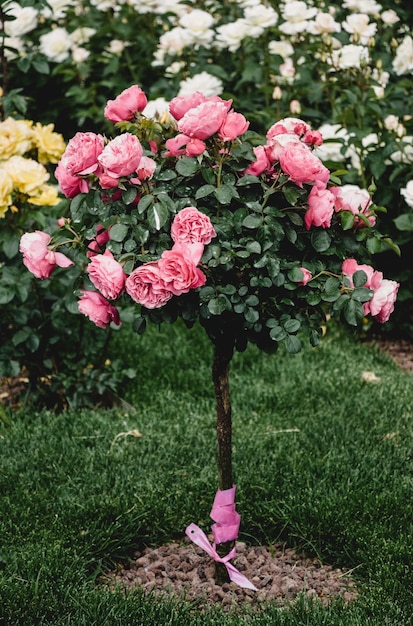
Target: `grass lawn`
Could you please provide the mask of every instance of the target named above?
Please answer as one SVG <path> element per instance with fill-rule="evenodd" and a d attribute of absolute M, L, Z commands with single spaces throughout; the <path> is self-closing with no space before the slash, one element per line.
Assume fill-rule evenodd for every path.
<path fill-rule="evenodd" d="M 193 521 L 209 532 L 209 513 L 217 485 L 215 454 L 215 408 L 211 378 L 212 348 L 200 327 L 188 331 L 179 325 L 150 328 L 142 338 L 121 329 L 116 343 L 127 365 L 137 368 L 137 378 L 123 392 L 128 405 L 112 410 L 69 411 L 58 415 L 27 410 L 11 416 L 12 426 L 0 424 L 0 625 L 87 626 L 215 625 L 408 626 L 412 624 L 413 598 L 413 379 L 376 350 L 331 331 L 318 349 L 306 348 L 295 357 L 280 352 L 270 357 L 250 346 L 244 354 L 236 354 L 230 369 L 234 426 L 234 471 L 237 488 L 237 507 L 242 516 L 240 539 L 249 543 L 274 543 L 282 539 L 337 567 L 352 568 L 361 585 L 361 596 L 349 606 L 337 600 L 327 607 L 301 600 L 288 610 L 269 605 L 258 613 L 224 614 L 218 606 L 203 616 L 184 600 L 161 600 L 135 592 L 110 592 L 95 582 L 103 570 L 145 545 L 157 545 L 182 536 L 187 525 Z M 373 372 L 381 380 L 369 383 L 361 378 L 364 371 Z M 141 438 L 124 434 L 138 428 Z"/>

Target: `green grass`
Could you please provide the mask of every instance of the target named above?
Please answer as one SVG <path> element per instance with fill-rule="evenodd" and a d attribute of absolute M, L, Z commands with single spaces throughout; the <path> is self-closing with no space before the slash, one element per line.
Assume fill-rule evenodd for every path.
<path fill-rule="evenodd" d="M 413 378 L 372 347 L 355 343 L 350 337 L 330 332 L 317 350 L 307 348 L 294 357 L 281 353 L 270 357 L 253 348 L 235 356 L 230 369 L 234 426 L 234 470 L 237 487 L 237 507 L 242 516 L 240 539 L 251 543 L 284 541 L 303 548 L 331 565 L 352 568 L 363 589 L 358 600 L 347 606 L 337 601 L 326 607 L 301 600 L 288 610 L 269 606 L 257 614 L 224 615 L 218 606 L 202 616 L 190 603 L 144 597 L 139 593 L 110 592 L 95 583 L 98 575 L 117 560 L 131 555 L 135 549 L 182 537 L 186 526 L 193 521 L 208 532 L 211 522 L 209 514 L 217 483 L 215 456 L 215 410 L 211 377 L 212 347 L 199 327 L 189 331 L 178 325 L 151 329 L 141 338 L 120 330 L 116 344 L 127 366 L 134 366 L 139 374 L 123 395 L 128 404 L 109 411 L 71 411 L 57 415 L 44 411 L 11 415 L 12 427 L 0 426 L 0 625 L 5 626 L 25 625 L 84 626 L 218 625 L 407 626 L 413 623 L 413 462 Z M 373 371 L 381 380 L 375 383 L 362 382 L 362 371 Z M 143 437 L 124 434 L 138 428 Z"/>

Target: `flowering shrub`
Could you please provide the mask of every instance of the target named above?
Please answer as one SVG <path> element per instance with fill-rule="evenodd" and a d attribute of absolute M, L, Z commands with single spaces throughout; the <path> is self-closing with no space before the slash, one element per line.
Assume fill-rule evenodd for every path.
<path fill-rule="evenodd" d="M 43 239 L 34 251 L 26 243 L 29 233 L 22 237 L 21 248 L 26 266 L 37 275 L 42 274 L 44 263 L 61 263 L 65 256 L 50 258 L 60 248 L 77 251 L 75 257 L 86 268 L 79 309 L 99 326 L 122 323 L 118 309 L 125 303 L 136 302 L 135 330 L 142 333 L 147 319 L 156 322 L 173 321 L 180 315 L 189 326 L 199 319 L 214 344 L 228 338 L 232 348 L 244 349 L 249 340 L 265 349 L 274 349 L 283 340 L 291 353 L 301 348 L 300 333 L 307 332 L 313 345 L 318 343 L 327 308 L 355 327 L 367 313 L 384 323 L 393 309 L 398 285 L 364 263 L 359 267 L 355 259 L 365 261 L 383 240 L 374 228 L 377 208 L 367 190 L 339 184 L 339 180 L 316 155 L 317 146 L 323 146 L 323 136 L 299 118 L 286 118 L 272 124 L 264 138 L 250 129 L 246 117 L 233 109 L 231 100 L 205 96 L 200 92 L 171 99 L 169 119 L 163 122 L 143 115 L 146 103 L 142 90 L 133 85 L 107 104 L 104 115 L 121 131 L 112 139 L 90 132 L 78 132 L 69 142 L 55 172 L 62 191 L 71 200 L 71 217 L 51 239 Z"/>
<path fill-rule="evenodd" d="M 74 320 L 72 313 L 75 303 L 70 287 L 79 275 L 79 269 L 62 253 L 49 250 L 50 235 L 42 229 L 53 229 L 62 211 L 68 209 L 51 177 L 52 170 L 64 152 L 66 145 L 61 134 L 55 132 L 52 123 L 46 126 L 26 120 L 20 120 L 9 117 L 0 123 L 0 374 L 0 378 L 23 376 L 30 383 L 31 397 L 51 406 L 80 405 L 103 396 L 109 390 L 114 393 L 125 376 L 116 363 L 104 365 L 108 337 L 99 335 L 98 329 L 83 333 L 84 321 L 80 315 Z M 53 281 L 45 280 L 40 284 L 35 278 L 49 279 L 56 266 L 71 269 L 53 274 Z M 34 276 L 23 270 L 19 247 L 24 253 L 24 262 Z M 34 232 L 23 232 L 35 228 Z"/>
<path fill-rule="evenodd" d="M 351 0 L 326 3 L 316 0 L 271 3 L 265 0 L 208 1 L 150 0 L 120 3 L 102 1 L 33 3 L 5 2 L 0 12 L 4 32 L 3 67 L 7 67 L 7 108 L 26 105 L 34 118 L 54 123 L 69 138 L 75 128 L 88 128 L 98 133 L 103 127 L 96 120 L 108 97 L 135 82 L 142 85 L 149 98 L 148 113 L 155 110 L 163 115 L 172 96 L 202 91 L 206 96 L 218 94 L 234 100 L 251 122 L 251 127 L 264 133 L 274 119 L 300 114 L 323 132 L 324 142 L 318 154 L 330 169 L 347 169 L 342 181 L 365 188 L 376 185 L 375 201 L 392 209 L 388 215 L 381 215 L 381 229 L 400 245 L 404 253 L 398 262 L 377 247 L 377 264 L 402 283 L 399 298 L 405 302 L 399 309 L 401 317 L 408 311 L 407 302 L 413 302 L 410 268 L 408 263 L 413 231 L 412 204 L 410 191 L 413 135 L 410 107 L 413 39 L 411 25 L 411 8 L 401 1 Z M 31 102 L 22 100 L 22 84 Z"/>

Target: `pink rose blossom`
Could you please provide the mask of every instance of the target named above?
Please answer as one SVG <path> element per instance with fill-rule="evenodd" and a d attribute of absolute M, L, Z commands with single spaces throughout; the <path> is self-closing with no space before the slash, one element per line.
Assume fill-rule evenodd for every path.
<path fill-rule="evenodd" d="M 230 110 L 227 114 L 219 130 L 219 137 L 225 142 L 229 142 L 234 141 L 238 137 L 245 133 L 248 129 L 249 123 L 243 115 L 232 110 Z"/>
<path fill-rule="evenodd" d="M 100 328 L 105 328 L 112 322 L 116 325 L 121 325 L 121 322 L 118 310 L 107 301 L 100 293 L 89 290 L 81 290 L 82 295 L 78 302 L 78 308 L 79 312 L 85 315 Z"/>
<path fill-rule="evenodd" d="M 220 128 L 228 112 L 228 105 L 222 101 L 209 101 L 201 104 L 194 108 L 188 110 L 178 123 L 178 128 L 180 132 L 192 137 L 203 140 L 207 139 L 216 133 Z"/>
<path fill-rule="evenodd" d="M 194 207 L 187 207 L 178 212 L 173 221 L 171 228 L 171 237 L 175 243 L 199 243 L 206 245 L 210 243 L 211 239 L 215 237 L 216 233 L 209 217 Z"/>
<path fill-rule="evenodd" d="M 104 170 L 104 174 L 115 179 L 124 176 L 126 176 L 136 171 L 143 154 L 143 150 L 140 142 L 138 138 L 130 133 L 127 132 L 116 137 L 109 142 L 97 159 Z"/>
<path fill-rule="evenodd" d="M 60 162 L 67 173 L 73 176 L 87 175 L 94 172 L 98 169 L 98 158 L 104 148 L 104 137 L 91 132 L 78 132 L 69 141 Z"/>
<path fill-rule="evenodd" d="M 198 91 L 193 93 L 185 96 L 178 96 L 172 99 L 169 104 L 169 110 L 171 114 L 176 120 L 180 120 L 185 114 L 189 110 L 196 107 L 200 104 L 207 101 L 209 99 L 202 93 Z"/>
<path fill-rule="evenodd" d="M 205 284 L 206 277 L 201 270 L 196 267 L 200 260 L 202 255 L 204 246 L 200 243 L 186 244 L 176 243 L 172 249 L 163 252 L 162 256 L 158 263 L 162 279 L 168 288 L 173 294 L 178 296 L 189 291 Z"/>
<path fill-rule="evenodd" d="M 89 242 L 88 249 L 86 255 L 90 258 L 103 251 L 103 248 L 110 238 L 109 233 L 103 226 L 99 224 L 96 228 L 96 234 L 95 239 Z"/>
<path fill-rule="evenodd" d="M 289 175 L 289 179 L 300 187 L 305 183 L 320 181 L 326 184 L 329 179 L 330 173 L 319 158 L 312 153 L 310 149 L 304 143 L 293 143 L 289 142 L 281 153 L 279 159 L 282 170 Z"/>
<path fill-rule="evenodd" d="M 138 167 L 136 171 L 139 181 L 147 180 L 152 178 L 154 173 L 156 169 L 156 161 L 149 157 L 143 156 L 140 161 Z"/>
<path fill-rule="evenodd" d="M 256 160 L 244 170 L 244 174 L 248 174 L 258 176 L 267 171 L 271 168 L 271 163 L 268 158 L 265 146 L 260 145 L 254 147 L 253 150 Z"/>
<path fill-rule="evenodd" d="M 372 316 L 376 318 L 379 323 L 383 323 L 387 322 L 392 312 L 393 312 L 399 286 L 398 282 L 391 280 L 383 279 L 379 287 L 375 291 L 374 289 L 373 298 L 367 303 L 370 307 L 370 312 Z"/>
<path fill-rule="evenodd" d="M 334 208 L 335 196 L 326 186 L 323 182 L 316 180 L 308 196 L 308 205 L 309 207 L 306 212 L 304 218 L 305 225 L 307 230 L 312 226 L 327 228 L 330 226 L 332 216 L 334 212 Z"/>
<path fill-rule="evenodd" d="M 317 130 L 310 130 L 306 132 L 305 132 L 301 139 L 304 143 L 309 144 L 315 146 L 321 146 L 323 143 L 323 138 L 321 133 Z"/>
<path fill-rule="evenodd" d="M 267 132 L 266 137 L 270 139 L 279 134 L 294 134 L 300 137 L 311 130 L 310 125 L 298 118 L 289 117 L 281 120 L 272 125 Z"/>
<path fill-rule="evenodd" d="M 164 154 L 164 156 L 172 156 L 174 157 L 182 155 L 191 157 L 200 155 L 205 151 L 206 147 L 205 143 L 199 139 L 193 138 L 181 133 L 167 140 L 165 143 L 167 150 Z"/>
<path fill-rule="evenodd" d="M 132 120 L 138 112 L 142 112 L 147 104 L 147 97 L 141 88 L 136 85 L 134 85 L 122 91 L 114 100 L 109 100 L 104 110 L 104 116 L 110 121 L 116 123 L 116 122 Z"/>
<path fill-rule="evenodd" d="M 51 238 L 49 234 L 36 230 L 38 231 L 23 234 L 20 240 L 19 250 L 23 255 L 23 263 L 34 276 L 40 279 L 49 278 L 56 266 L 66 268 L 74 264 L 72 261 L 62 253 L 56 252 L 48 248 Z"/>
<path fill-rule="evenodd" d="M 355 259 L 350 258 L 345 260 L 342 265 L 342 270 L 343 274 L 347 276 L 350 280 L 351 287 L 354 287 L 352 279 L 353 274 L 358 271 L 362 271 L 367 275 L 367 280 L 364 286 L 367 288 L 373 288 L 372 285 L 373 282 L 376 289 L 382 281 L 383 277 L 382 273 L 374 270 L 374 268 L 368 265 L 364 264 L 358 264 Z"/>
<path fill-rule="evenodd" d="M 303 279 L 300 284 L 304 286 L 308 284 L 308 282 L 312 279 L 312 275 L 310 271 L 307 268 L 303 267 L 298 268 L 303 272 Z"/>
<path fill-rule="evenodd" d="M 162 307 L 172 298 L 173 294 L 165 284 L 161 275 L 158 262 L 148 262 L 135 269 L 126 280 L 125 287 L 128 294 L 132 299 L 148 309 L 152 309 Z"/>
<path fill-rule="evenodd" d="M 291 143 L 294 144 L 301 144 L 301 142 L 297 135 L 287 133 L 277 135 L 272 138 L 268 139 L 266 145 L 264 146 L 266 154 L 268 158 L 271 163 L 275 163 L 279 161 L 280 156 L 286 146 Z"/>
<path fill-rule="evenodd" d="M 89 190 L 89 186 L 86 180 L 83 179 L 78 176 L 74 176 L 68 172 L 60 160 L 60 162 L 55 169 L 55 176 L 58 182 L 60 190 L 66 197 L 70 198 L 74 197 L 80 193 L 85 193 Z"/>
<path fill-rule="evenodd" d="M 111 251 L 107 248 L 104 254 L 98 254 L 94 256 L 89 264 L 87 270 L 90 279 L 93 284 L 104 297 L 110 300 L 118 298 L 124 288 L 126 277 L 121 264 L 115 260 Z"/>
<path fill-rule="evenodd" d="M 335 211 L 349 211 L 357 216 L 360 214 L 365 216 L 371 226 L 375 226 L 376 219 L 370 208 L 372 201 L 371 197 L 368 191 L 357 186 L 348 184 L 336 188 L 336 192 Z M 360 227 L 365 226 L 365 222 L 358 217 L 356 217 L 355 224 Z"/>

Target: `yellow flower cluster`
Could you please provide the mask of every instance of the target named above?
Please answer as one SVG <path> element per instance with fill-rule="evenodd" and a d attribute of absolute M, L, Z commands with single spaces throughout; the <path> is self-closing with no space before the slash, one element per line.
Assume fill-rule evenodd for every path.
<path fill-rule="evenodd" d="M 7 209 L 18 210 L 18 205 L 23 202 L 38 206 L 54 206 L 60 201 L 57 186 L 46 183 L 50 177 L 45 165 L 58 163 L 65 149 L 65 143 L 62 135 L 54 131 L 54 124 L 43 125 L 28 120 L 19 120 L 9 117 L 0 123 L 0 218 L 4 217 Z"/>

